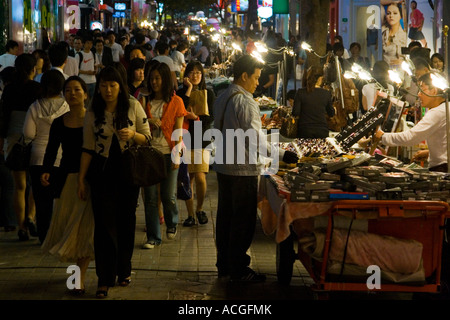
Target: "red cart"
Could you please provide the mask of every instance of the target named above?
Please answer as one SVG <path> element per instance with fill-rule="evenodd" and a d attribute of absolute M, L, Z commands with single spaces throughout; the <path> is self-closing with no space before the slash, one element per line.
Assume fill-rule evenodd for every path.
<path fill-rule="evenodd" d="M 276 230 L 277 254 L 277 276 L 280 283 L 289 284 L 292 278 L 294 262 L 298 259 L 306 269 L 314 282 L 312 289 L 317 297 L 327 296 L 321 294 L 333 291 L 353 291 L 370 292 L 366 281 L 370 274 L 351 277 L 347 275 L 337 277 L 329 271 L 329 260 L 333 239 L 332 237 L 335 219 L 341 217 L 354 221 L 363 220 L 366 225 L 367 233 L 416 241 L 422 245 L 422 262 L 425 282 L 419 283 L 382 281 L 380 289 L 373 289 L 374 291 L 399 292 L 423 292 L 440 293 L 441 264 L 445 219 L 449 212 L 449 206 L 446 202 L 438 201 L 356 200 L 342 200 L 322 203 L 300 202 L 295 203 L 285 199 L 274 205 L 274 200 L 270 201 L 271 186 L 267 185 L 265 204 L 261 205 L 263 227 L 266 234 Z M 314 231 L 318 216 L 322 220 L 325 232 L 325 240 L 320 258 L 314 257 L 302 250 L 301 239 L 303 235 Z M 294 242 L 298 242 L 298 253 L 294 249 Z"/>

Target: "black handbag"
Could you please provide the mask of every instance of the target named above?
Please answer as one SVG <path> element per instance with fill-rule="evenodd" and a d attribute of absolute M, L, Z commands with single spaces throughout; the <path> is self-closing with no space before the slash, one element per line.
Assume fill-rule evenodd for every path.
<path fill-rule="evenodd" d="M 13 171 L 23 171 L 28 169 L 30 161 L 32 144 L 31 142 L 27 144 L 25 143 L 25 139 L 23 135 L 20 138 L 12 148 L 7 157 L 5 163 L 8 168 Z"/>
<path fill-rule="evenodd" d="M 150 145 L 137 145 L 135 144 L 123 152 L 123 157 L 130 182 L 135 185 L 143 187 L 154 185 L 159 183 L 167 177 L 166 164 L 164 154 Z"/>

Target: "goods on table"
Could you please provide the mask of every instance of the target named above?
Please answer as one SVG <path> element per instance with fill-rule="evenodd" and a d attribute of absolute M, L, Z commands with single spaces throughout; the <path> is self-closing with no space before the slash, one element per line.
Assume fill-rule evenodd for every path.
<path fill-rule="evenodd" d="M 450 174 L 437 172 L 430 172 L 426 169 L 415 164 L 407 165 L 396 159 L 387 156 L 379 155 L 371 156 L 364 152 L 352 154 L 344 154 L 338 145 L 329 144 L 329 139 L 296 139 L 290 143 L 280 143 L 281 148 L 296 152 L 299 156 L 299 161 L 296 168 L 280 170 L 281 174 L 268 177 L 280 193 L 292 202 L 299 201 L 331 201 L 337 199 L 383 200 L 426 200 L 450 202 Z"/>

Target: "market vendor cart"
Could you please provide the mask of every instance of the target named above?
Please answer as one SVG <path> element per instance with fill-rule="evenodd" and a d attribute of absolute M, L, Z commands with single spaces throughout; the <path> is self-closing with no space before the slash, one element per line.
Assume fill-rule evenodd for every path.
<path fill-rule="evenodd" d="M 264 177 L 261 181 L 262 191 L 260 205 L 263 227 L 266 234 L 276 231 L 277 253 L 277 275 L 279 283 L 290 284 L 294 263 L 298 258 L 314 281 L 312 288 L 315 293 L 326 293 L 332 291 L 350 291 L 425 292 L 440 293 L 441 263 L 445 220 L 449 210 L 448 203 L 440 201 L 366 200 L 342 200 L 323 202 L 292 202 L 279 196 L 277 191 Z M 368 279 L 371 275 L 367 270 L 368 265 L 381 265 L 381 287 L 373 289 L 368 287 Z M 293 249 L 298 243 L 298 253 Z M 322 240 L 317 240 L 319 234 Z"/>

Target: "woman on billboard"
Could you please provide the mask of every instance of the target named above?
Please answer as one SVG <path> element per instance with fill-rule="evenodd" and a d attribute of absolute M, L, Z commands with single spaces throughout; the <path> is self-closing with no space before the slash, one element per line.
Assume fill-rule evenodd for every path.
<path fill-rule="evenodd" d="M 427 43 L 425 39 L 425 37 L 422 31 L 422 28 L 425 20 L 424 17 L 423 13 L 418 9 L 417 8 L 417 2 L 415 1 L 411 1 L 410 5 L 411 9 L 410 18 L 410 22 L 409 27 L 410 27 L 408 36 L 411 40 L 416 41 L 420 41 L 422 45 L 423 48 L 427 47 Z"/>
<path fill-rule="evenodd" d="M 403 22 L 402 1 L 392 1 L 388 2 L 381 0 L 381 4 L 384 5 L 385 11 L 385 22 L 382 28 L 382 37 L 383 59 L 392 66 L 393 65 L 400 65 L 402 56 L 402 52 L 401 48 L 407 46 L 407 35 L 402 26 Z"/>

